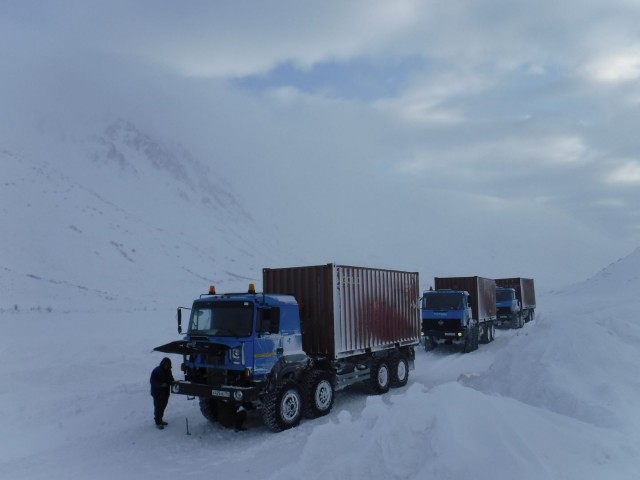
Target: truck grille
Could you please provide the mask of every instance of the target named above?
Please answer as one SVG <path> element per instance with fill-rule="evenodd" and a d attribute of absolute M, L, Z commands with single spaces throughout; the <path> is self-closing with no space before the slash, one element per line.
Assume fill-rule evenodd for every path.
<path fill-rule="evenodd" d="M 214 354 L 210 354 L 206 355 L 205 363 L 211 365 L 224 365 L 225 357 L 225 353 L 227 352 L 221 351 Z"/>
<path fill-rule="evenodd" d="M 422 324 L 423 332 L 435 331 L 440 332 L 457 332 L 463 330 L 459 319 L 434 319 L 432 320 L 423 320 Z"/>

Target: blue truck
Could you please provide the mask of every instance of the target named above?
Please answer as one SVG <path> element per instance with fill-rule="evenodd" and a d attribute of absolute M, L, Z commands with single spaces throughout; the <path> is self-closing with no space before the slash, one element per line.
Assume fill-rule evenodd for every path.
<path fill-rule="evenodd" d="M 378 394 L 406 384 L 415 359 L 414 347 L 420 343 L 420 320 L 416 300 L 420 294 L 418 273 L 328 264 L 318 266 L 263 269 L 263 293 L 257 293 L 252 285 L 247 292 L 219 294 L 212 288 L 193 302 L 186 334 L 183 339 L 157 347 L 157 351 L 183 355 L 182 369 L 185 378 L 170 385 L 172 393 L 199 399 L 200 409 L 205 418 L 230 427 L 235 413 L 242 409 L 260 411 L 267 427 L 275 432 L 295 427 L 303 417 L 312 418 L 328 414 L 333 406 L 335 391 L 359 382 L 365 383 L 371 393 Z M 182 309 L 178 308 L 178 331 L 182 333 Z"/>
<path fill-rule="evenodd" d="M 422 331 L 424 338 L 425 351 L 431 350 L 439 344 L 451 344 L 460 345 L 465 353 L 476 350 L 479 343 L 489 343 L 493 341 L 495 336 L 496 304 L 496 286 L 493 280 L 476 276 L 471 277 L 435 277 L 434 282 L 435 289 L 423 292 L 421 309 L 422 315 Z"/>
<path fill-rule="evenodd" d="M 507 278 L 495 279 L 496 287 L 497 316 L 496 325 L 501 327 L 522 328 L 528 322 L 534 319 L 536 303 L 534 280 L 529 278 L 515 277 L 513 278 Z"/>

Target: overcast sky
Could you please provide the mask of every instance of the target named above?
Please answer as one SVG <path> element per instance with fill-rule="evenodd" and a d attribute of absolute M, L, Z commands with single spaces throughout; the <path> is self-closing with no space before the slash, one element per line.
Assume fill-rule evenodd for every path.
<path fill-rule="evenodd" d="M 342 261 L 338 249 L 367 244 L 374 264 L 393 264 L 383 251 L 391 249 L 411 251 L 416 262 L 428 264 L 430 256 L 416 253 L 417 248 L 436 251 L 443 266 L 454 253 L 440 245 L 448 243 L 459 250 L 478 236 L 499 255 L 501 243 L 521 243 L 524 249 L 537 249 L 534 263 L 522 265 L 531 273 L 543 258 L 567 275 L 566 281 L 595 271 L 640 246 L 640 3 L 632 0 L 452 1 L 189 1 L 0 1 L 0 147 L 17 150 L 35 124 L 71 124 L 101 116 L 124 117 L 165 138 L 185 144 L 201 160 L 215 165 L 243 196 L 255 216 L 272 218 L 290 233 L 292 239 L 303 244 L 321 240 L 328 246 L 322 259 Z M 441 265 L 432 273 L 445 274 Z"/>

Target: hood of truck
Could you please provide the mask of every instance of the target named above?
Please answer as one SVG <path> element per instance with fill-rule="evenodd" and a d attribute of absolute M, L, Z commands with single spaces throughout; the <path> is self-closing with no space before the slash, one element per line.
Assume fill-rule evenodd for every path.
<path fill-rule="evenodd" d="M 203 340 L 198 341 L 194 340 L 179 340 L 154 348 L 154 351 L 184 355 L 207 354 L 214 354 L 224 352 L 233 347 L 225 344 Z"/>
<path fill-rule="evenodd" d="M 250 368 L 257 379 L 268 375 L 279 358 L 303 353 L 300 335 L 284 335 L 274 334 L 261 337 L 241 340 L 233 338 L 187 339 L 176 341 L 154 348 L 155 351 L 190 356 L 205 355 L 188 361 L 201 366 L 206 364 L 214 368 L 225 368 L 235 370 L 241 370 L 245 368 Z M 227 353 L 231 348 L 242 347 L 242 360 L 238 362 L 232 362 Z"/>

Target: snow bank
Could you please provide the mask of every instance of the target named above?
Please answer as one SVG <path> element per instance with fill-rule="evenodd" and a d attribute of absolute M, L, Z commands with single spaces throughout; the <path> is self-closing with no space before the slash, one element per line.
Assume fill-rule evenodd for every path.
<path fill-rule="evenodd" d="M 370 397 L 359 416 L 342 410 L 331 423 L 313 429 L 299 459 L 267 478 L 285 478 L 396 479 L 417 478 L 502 479 L 526 478 L 547 479 L 564 478 L 570 464 L 571 478 L 601 479 L 610 474 L 612 463 L 624 475 L 636 474 L 622 435 L 538 408 L 532 408 L 513 399 L 487 395 L 452 381 L 427 391 L 423 385 L 413 384 L 405 393 L 388 397 Z"/>

